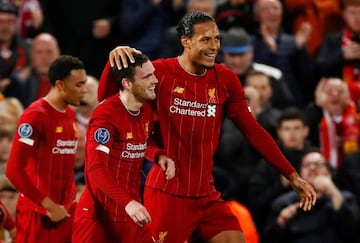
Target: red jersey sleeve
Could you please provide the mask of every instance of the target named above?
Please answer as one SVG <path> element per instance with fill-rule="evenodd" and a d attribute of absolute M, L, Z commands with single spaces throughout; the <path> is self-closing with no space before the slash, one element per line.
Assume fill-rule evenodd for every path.
<path fill-rule="evenodd" d="M 37 148 L 39 139 L 41 139 L 41 119 L 35 118 L 40 114 L 35 114 L 31 115 L 28 114 L 21 117 L 17 131 L 13 142 L 12 147 L 8 161 L 6 171 L 6 175 L 9 179 L 19 191 L 28 197 L 36 203 L 40 203 L 45 197 L 38 189 L 34 184 L 32 180 L 26 171 L 27 164 L 29 161 L 32 154 L 37 152 Z"/>
<path fill-rule="evenodd" d="M 87 148 L 86 169 L 87 177 L 94 179 L 88 181 L 93 192 L 94 191 L 102 191 L 106 195 L 114 200 L 124 207 L 132 199 L 127 192 L 117 185 L 114 179 L 110 176 L 106 170 L 106 166 L 110 158 L 109 153 L 114 141 L 112 134 L 116 131 L 112 124 L 102 119 L 96 119 L 90 125 L 87 138 Z M 99 136 L 100 130 L 105 137 L 101 138 L 105 140 L 100 143 L 93 137 Z"/>

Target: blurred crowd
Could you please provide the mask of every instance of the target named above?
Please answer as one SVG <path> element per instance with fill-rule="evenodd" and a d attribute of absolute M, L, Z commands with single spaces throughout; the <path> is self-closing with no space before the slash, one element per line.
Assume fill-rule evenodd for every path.
<path fill-rule="evenodd" d="M 255 232 L 258 236 L 247 242 L 354 242 L 359 241 L 360 173 L 360 0 L 104 0 L 100 2 L 92 0 L 60 1 L 30 0 L 0 0 L 0 199 L 15 219 L 15 208 L 18 192 L 4 176 L 7 160 L 18 120 L 24 109 L 35 100 L 43 96 L 49 91 L 48 70 L 50 63 L 62 54 L 74 55 L 82 60 L 89 75 L 87 85 L 89 90 L 80 106 L 76 108 L 79 137 L 78 150 L 75 166 L 75 180 L 80 194 L 85 183 L 83 173 L 85 135 L 88 119 L 97 102 L 97 87 L 101 72 L 107 61 L 109 51 L 118 45 L 128 45 L 141 50 L 151 59 L 172 57 L 181 54 L 182 48 L 176 34 L 176 23 L 187 11 L 201 10 L 214 17 L 221 33 L 221 50 L 216 61 L 227 66 L 237 74 L 243 86 L 251 110 L 256 119 L 276 140 L 285 156 L 304 178 L 311 182 L 318 193 L 318 203 L 311 212 L 299 212 L 295 193 L 291 192 L 290 184 L 254 151 L 231 121 L 224 117 L 221 138 L 214 162 L 215 166 L 214 175 L 217 188 L 223 192 L 223 200 L 234 201 L 248 209 L 255 226 Z M 0 233 L 0 238 L 10 238 L 5 234 Z"/>

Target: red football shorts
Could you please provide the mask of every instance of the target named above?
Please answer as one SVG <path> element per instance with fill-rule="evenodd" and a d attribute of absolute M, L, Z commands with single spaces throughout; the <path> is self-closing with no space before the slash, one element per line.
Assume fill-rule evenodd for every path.
<path fill-rule="evenodd" d="M 75 217 L 72 239 L 72 243 L 100 243 L 127 242 L 148 243 L 152 243 L 150 232 L 146 225 L 142 228 L 133 222 L 102 222 L 97 219 L 79 216 Z"/>
<path fill-rule="evenodd" d="M 173 243 L 181 243 L 188 242 L 191 237 L 195 235 L 203 240 L 207 241 L 219 233 L 226 230 L 241 230 L 238 220 L 233 214 L 228 206 L 221 198 L 219 192 L 215 192 L 208 196 L 197 198 L 182 197 L 167 193 L 147 186 L 144 193 L 145 206 L 149 211 L 153 220 L 150 225 L 154 242 Z"/>
<path fill-rule="evenodd" d="M 62 243 L 67 242 L 71 242 L 72 227 L 74 215 L 74 210 L 70 212 L 71 217 L 64 220 L 60 222 L 52 222 L 48 216 L 36 212 L 33 208 L 29 207 L 28 202 L 21 197 L 20 196 L 17 204 L 16 217 L 16 225 L 17 229 L 16 236 L 16 243 L 41 242 Z"/>

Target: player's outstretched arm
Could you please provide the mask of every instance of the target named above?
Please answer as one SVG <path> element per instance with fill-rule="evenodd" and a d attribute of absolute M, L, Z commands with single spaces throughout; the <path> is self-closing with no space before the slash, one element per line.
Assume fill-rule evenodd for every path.
<path fill-rule="evenodd" d="M 305 180 L 301 178 L 297 172 L 294 172 L 290 174 L 288 178 L 292 187 L 296 193 L 297 193 L 300 198 L 300 208 L 301 208 L 305 211 L 309 211 L 315 205 L 316 201 L 316 193 L 313 187 L 310 183 Z"/>
<path fill-rule="evenodd" d="M 175 168 L 175 163 L 172 159 L 165 155 L 160 155 L 158 159 L 158 163 L 162 170 L 165 171 L 166 179 L 168 180 L 172 179 L 175 175 L 176 167 Z"/>
<path fill-rule="evenodd" d="M 128 58 L 132 64 L 133 62 L 134 64 L 135 59 L 134 61 L 133 53 L 141 54 L 142 52 L 134 48 L 132 48 L 128 46 L 118 46 L 110 52 L 109 56 L 109 60 L 111 67 L 112 67 L 116 66 L 118 69 L 122 69 L 122 67 L 128 68 Z"/>

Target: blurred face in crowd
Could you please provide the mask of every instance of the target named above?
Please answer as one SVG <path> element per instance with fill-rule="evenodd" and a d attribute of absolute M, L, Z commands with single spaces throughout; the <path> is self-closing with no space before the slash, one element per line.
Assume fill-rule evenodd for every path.
<path fill-rule="evenodd" d="M 5 125 L 16 126 L 20 117 L 23 112 L 23 107 L 21 103 L 17 98 L 13 97 L 8 97 L 1 101 L 0 104 L 0 125 Z"/>
<path fill-rule="evenodd" d="M 204 12 L 211 16 L 213 16 L 215 15 L 216 5 L 215 0 L 189 0 L 188 6 L 187 10 L 188 12 L 197 10 L 200 11 Z"/>
<path fill-rule="evenodd" d="M 16 32 L 16 26 L 17 16 L 11 13 L 0 12 L 0 44 L 3 43 L 10 42 L 15 34 Z"/>
<path fill-rule="evenodd" d="M 228 53 L 224 52 L 223 55 L 224 64 L 237 74 L 239 75 L 243 75 L 249 68 L 251 66 L 254 54 L 253 55 L 253 50 L 243 53 Z"/>
<path fill-rule="evenodd" d="M 19 193 L 15 191 L 9 190 L 4 190 L 0 191 L 0 199 L 1 201 L 6 207 L 8 209 L 10 214 L 14 217 L 16 213 L 16 206 L 18 198 Z"/>
<path fill-rule="evenodd" d="M 83 166 L 85 162 L 85 144 L 86 130 L 86 126 L 80 123 L 77 123 L 76 126 L 77 127 L 78 141 L 75 159 L 75 167 L 77 167 L 79 168 Z"/>
<path fill-rule="evenodd" d="M 59 49 L 58 44 L 55 38 L 49 34 L 42 33 L 44 34 L 39 34 L 34 40 L 31 49 L 31 62 L 38 75 L 41 76 L 47 77 L 49 68 L 51 63 L 57 58 L 58 58 L 60 54 L 60 50 Z"/>
<path fill-rule="evenodd" d="M 360 5 L 347 5 L 344 7 L 343 14 L 343 18 L 345 22 L 350 29 L 352 31 L 358 34 L 360 34 Z"/>
<path fill-rule="evenodd" d="M 303 157 L 300 169 L 300 175 L 306 180 L 313 184 L 314 179 L 318 176 L 331 176 L 331 173 L 326 163 L 327 163 L 324 157 L 321 153 L 317 152 L 310 152 Z"/>
<path fill-rule="evenodd" d="M 10 152 L 13 140 L 13 135 L 9 135 L 11 134 L 8 135 L 0 136 L 0 163 L 6 163 L 9 157 Z M 15 134 L 15 129 L 14 132 Z"/>
<path fill-rule="evenodd" d="M 85 85 L 87 89 L 87 91 L 81 101 L 80 106 L 79 106 L 73 108 L 84 117 L 89 118 L 93 110 L 96 106 L 98 103 L 97 97 L 98 81 L 95 77 L 91 76 L 88 75 L 86 84 Z"/>
<path fill-rule="evenodd" d="M 270 83 L 269 77 L 264 74 L 253 74 L 255 75 L 250 75 L 246 77 L 246 85 L 254 87 L 259 93 L 259 97 L 260 105 L 262 106 L 267 105 L 272 95 L 272 89 Z"/>
<path fill-rule="evenodd" d="M 292 119 L 288 120 L 283 120 L 280 125 L 280 126 L 277 131 L 278 132 L 278 136 L 280 140 L 286 148 L 299 150 L 303 148 L 305 140 L 308 135 L 309 131 L 308 127 L 304 124 L 302 120 L 298 119 Z"/>
<path fill-rule="evenodd" d="M 335 79 L 328 79 L 326 84 L 324 88 L 324 92 L 326 96 L 325 100 L 324 107 L 331 115 L 341 115 L 344 111 L 345 108 L 350 101 L 350 97 L 348 89 L 346 85 L 342 80 L 333 78 Z"/>
<path fill-rule="evenodd" d="M 271 30 L 277 29 L 281 26 L 282 16 L 282 6 L 279 0 L 258 0 L 256 6 L 256 13 L 260 23 L 265 24 L 268 28 L 269 29 L 273 29 Z"/>

